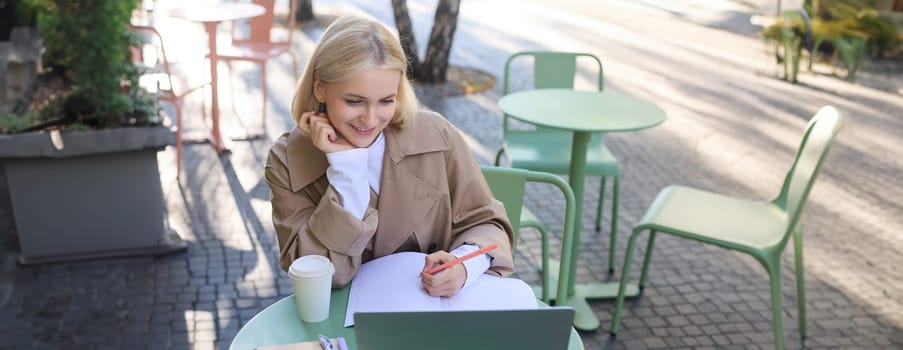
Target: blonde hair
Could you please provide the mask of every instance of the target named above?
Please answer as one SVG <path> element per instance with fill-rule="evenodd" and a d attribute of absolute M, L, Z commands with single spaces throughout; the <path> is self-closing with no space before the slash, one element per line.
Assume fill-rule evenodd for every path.
<path fill-rule="evenodd" d="M 292 103 L 292 117 L 297 124 L 302 113 L 317 110 L 318 102 L 314 95 L 314 80 L 318 79 L 326 83 L 343 80 L 360 71 L 371 68 L 388 68 L 398 70 L 401 76 L 396 97 L 396 110 L 389 124 L 401 128 L 407 125 L 415 116 L 417 109 L 417 100 L 407 76 L 407 60 L 399 41 L 386 26 L 372 19 L 354 16 L 342 16 L 334 21 L 324 32 L 317 45 L 297 86 Z"/>

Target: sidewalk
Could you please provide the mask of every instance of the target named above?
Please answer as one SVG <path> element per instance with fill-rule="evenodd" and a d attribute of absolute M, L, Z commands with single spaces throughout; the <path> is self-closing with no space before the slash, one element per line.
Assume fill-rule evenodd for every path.
<path fill-rule="evenodd" d="M 617 264 L 622 264 L 628 233 L 660 189 L 669 184 L 682 184 L 754 199 L 771 198 L 778 190 L 808 118 L 823 104 L 835 105 L 847 120 L 812 192 L 804 215 L 808 335 L 804 344 L 799 337 L 791 251 L 783 256 L 784 331 L 786 348 L 903 348 L 903 281 L 895 267 L 903 265 L 903 206 L 903 163 L 898 159 L 903 131 L 901 95 L 820 75 L 801 74 L 798 86 L 777 79 L 777 68 L 760 39 L 687 20 L 680 12 L 713 19 L 723 15 L 711 7 L 699 7 L 704 1 L 674 1 L 666 11 L 649 1 L 547 1 L 475 0 L 462 3 L 451 63 L 485 70 L 500 79 L 506 58 L 516 51 L 537 49 L 583 51 L 597 54 L 605 67 L 605 88 L 654 101 L 669 113 L 666 123 L 646 131 L 608 135 L 606 141 L 621 161 L 623 168 Z M 0 249 L 6 253 L 0 267 L 0 326 L 1 349 L 87 348 L 225 349 L 238 329 L 261 309 L 292 292 L 289 281 L 277 264 L 278 251 L 270 215 L 269 192 L 262 173 L 269 144 L 293 125 L 288 113 L 294 81 L 287 56 L 271 64 L 268 133 L 266 139 L 232 142 L 232 152 L 219 157 L 207 143 L 185 146 L 185 176 L 181 183 L 175 181 L 174 149 L 159 154 L 170 225 L 190 244 L 188 253 L 161 257 L 104 260 L 24 267 L 14 265 L 15 240 L 0 215 Z M 603 324 L 598 331 L 580 334 L 587 349 L 690 348 L 772 348 L 770 300 L 766 275 L 755 260 L 719 249 L 659 235 L 644 295 L 626 302 L 621 331 L 615 339 L 608 332 L 614 301 L 600 300 L 591 303 Z M 424 86 L 424 103 L 458 125 L 480 163 L 490 164 L 501 142 L 501 113 L 495 105 L 502 89 L 498 86 L 482 94 L 443 98 Z M 221 113 L 227 125 L 259 122 L 259 71 L 252 65 L 236 65 L 231 77 L 222 68 Z M 608 236 L 592 233 L 599 180 L 593 177 L 587 182 L 578 282 L 618 279 L 620 268 L 610 277 L 606 271 Z M 528 203 L 554 233 L 552 256 L 557 256 L 561 227 L 561 201 L 551 188 L 530 187 Z M 201 27 L 172 21 L 167 42 L 186 46 L 168 50 L 189 61 L 204 41 Z M 315 3 L 315 11 L 367 13 L 393 26 L 389 3 L 359 1 Z M 517 276 L 536 284 L 539 249 L 537 235 L 525 230 L 518 254 Z M 425 46 L 435 2 L 409 3 L 418 41 Z M 294 37 L 300 65 L 304 67 L 319 31 L 309 29 Z M 631 276 L 636 282 L 643 249 L 637 250 Z M 193 122 L 200 119 L 196 102 L 185 108 Z M 743 16 L 742 10 L 727 9 L 734 16 Z"/>

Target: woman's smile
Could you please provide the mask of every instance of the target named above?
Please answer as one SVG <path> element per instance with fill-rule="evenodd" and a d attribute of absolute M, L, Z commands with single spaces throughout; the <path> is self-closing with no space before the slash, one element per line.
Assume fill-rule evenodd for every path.
<path fill-rule="evenodd" d="M 368 136 L 372 134 L 376 129 L 375 127 L 364 128 L 356 126 L 357 125 L 351 124 L 352 128 L 356 131 L 356 133 L 362 136 Z"/>

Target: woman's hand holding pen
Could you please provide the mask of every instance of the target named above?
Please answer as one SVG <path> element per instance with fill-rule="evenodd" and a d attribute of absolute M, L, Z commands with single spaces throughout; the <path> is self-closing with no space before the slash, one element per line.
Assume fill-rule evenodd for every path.
<path fill-rule="evenodd" d="M 309 111 L 302 114 L 299 121 L 299 129 L 306 135 L 310 137 L 313 145 L 325 153 L 329 153 L 347 150 L 354 148 L 342 135 L 338 133 L 329 121 L 325 113 L 318 113 L 314 111 Z"/>
<path fill-rule="evenodd" d="M 467 272 L 463 264 L 457 264 L 432 275 L 426 272 L 436 266 L 456 259 L 457 257 L 445 251 L 438 251 L 426 256 L 424 267 L 420 275 L 422 284 L 428 294 L 432 296 L 451 297 L 458 293 L 466 282 Z"/>

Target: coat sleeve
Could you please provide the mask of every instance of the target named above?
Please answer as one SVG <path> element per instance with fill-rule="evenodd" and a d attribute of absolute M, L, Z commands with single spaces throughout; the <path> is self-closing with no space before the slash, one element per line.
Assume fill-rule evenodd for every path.
<path fill-rule="evenodd" d="M 452 243 L 448 250 L 453 250 L 463 244 L 473 244 L 482 247 L 496 242 L 500 247 L 489 253 L 492 259 L 488 273 L 500 276 L 510 275 L 514 270 L 512 250 L 513 231 L 502 203 L 494 198 L 465 140 L 453 126 L 449 125 L 447 131 L 450 147 L 447 166 L 450 197 L 452 212 Z"/>
<path fill-rule="evenodd" d="M 363 219 L 358 219 L 342 207 L 338 194 L 333 187 L 324 181 L 315 181 L 296 192 L 292 191 L 290 173 L 285 160 L 285 144 L 277 142 L 270 151 L 265 168 L 265 177 L 271 191 L 272 218 L 280 249 L 280 265 L 285 271 L 296 258 L 307 255 L 322 255 L 328 257 L 334 265 L 333 287 L 341 287 L 348 283 L 355 275 L 361 263 L 361 255 L 375 233 L 378 221 L 378 213 L 373 207 L 367 207 Z"/>

